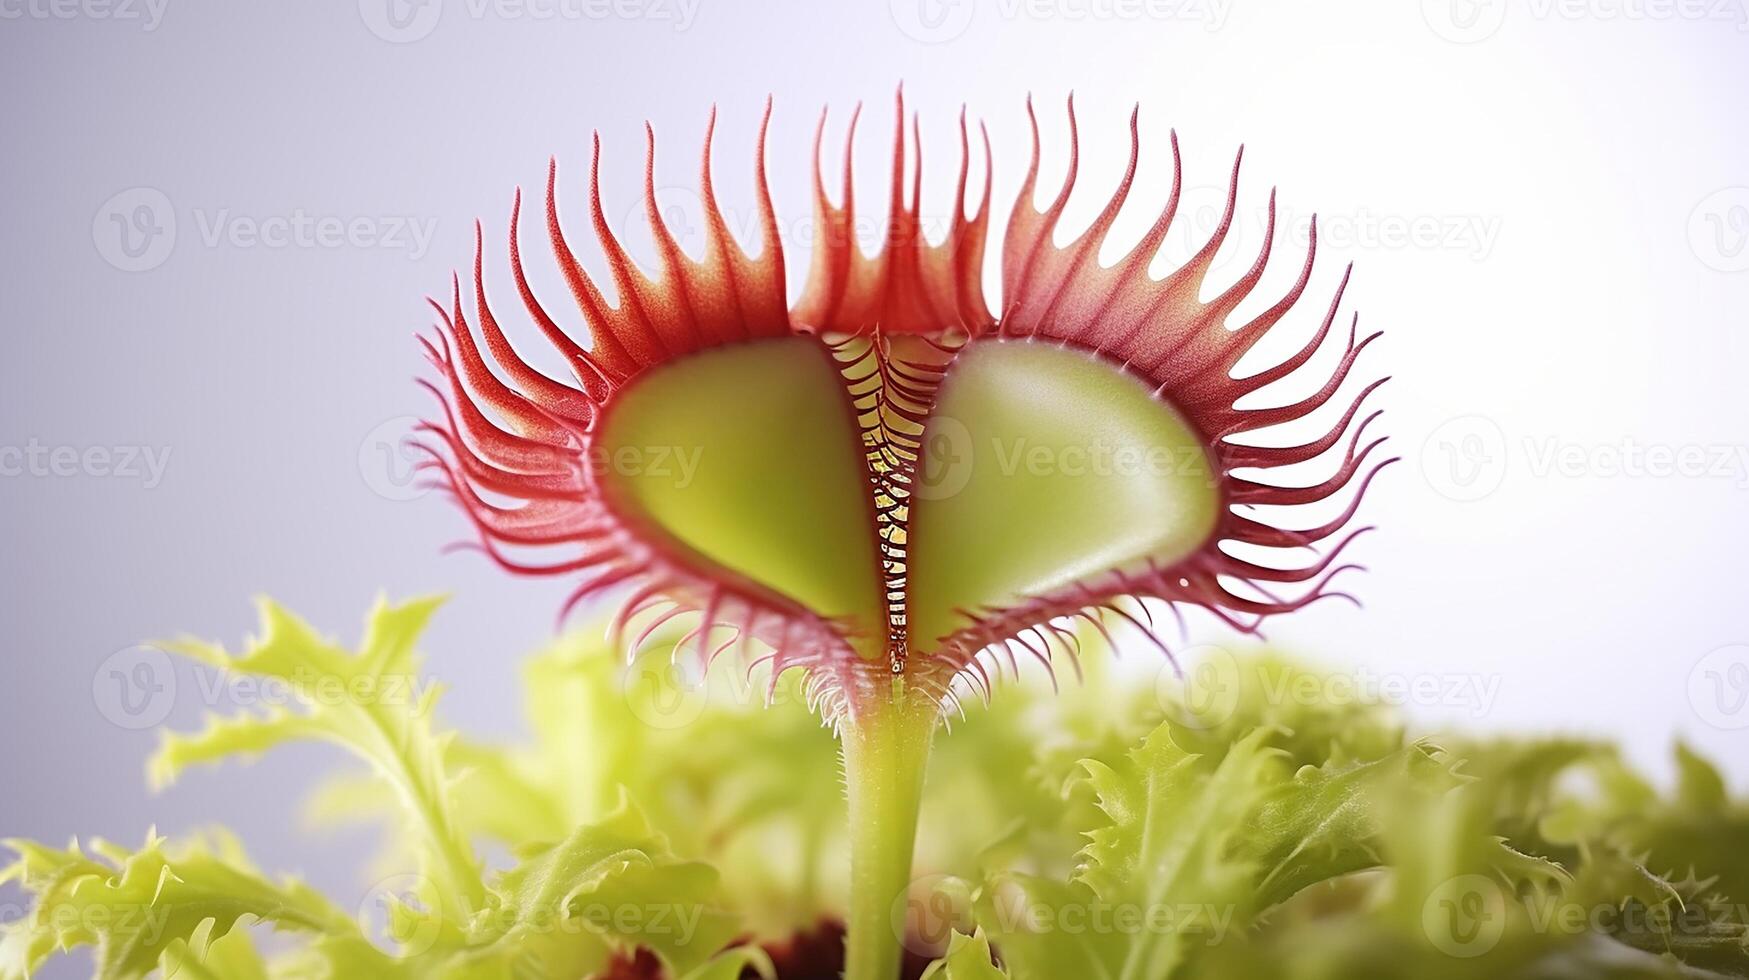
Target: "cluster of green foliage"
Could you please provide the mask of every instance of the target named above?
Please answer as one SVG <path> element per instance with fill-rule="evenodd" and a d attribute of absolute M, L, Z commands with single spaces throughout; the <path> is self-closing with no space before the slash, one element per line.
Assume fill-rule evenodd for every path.
<path fill-rule="evenodd" d="M 1749 977 L 1749 829 L 1749 805 L 1731 798 L 1714 768 L 1682 749 L 1675 790 L 1662 794 L 1605 744 L 1561 739 L 1486 742 L 1410 737 L 1386 705 L 1281 696 L 1314 673 L 1268 654 L 1237 661 L 1213 683 L 1140 690 L 1112 679 L 1102 656 L 1087 656 L 1084 684 L 1012 683 L 937 739 L 912 892 L 894 899 L 895 936 L 935 961 L 933 980 L 1435 977 Z M 231 674 L 281 679 L 307 695 L 298 707 L 212 719 L 200 733 L 167 736 L 151 765 L 153 779 L 304 739 L 332 742 L 366 764 L 319 789 L 311 813 L 327 822 L 374 820 L 385 830 L 375 878 L 387 921 L 256 870 L 230 835 L 212 831 L 129 849 L 100 841 L 59 849 L 11 840 L 16 860 L 0 874 L 33 896 L 31 913 L 0 933 L 0 980 L 23 980 L 59 951 L 89 946 L 101 977 L 500 979 L 591 977 L 641 951 L 675 980 L 726 980 L 773 974 L 760 945 L 834 917 L 845 871 L 843 789 L 833 774 L 838 749 L 787 680 L 773 685 L 727 670 L 690 684 L 662 644 L 628 668 L 591 632 L 565 638 L 527 663 L 528 742 L 506 746 L 471 743 L 436 725 L 436 688 L 401 682 L 423 676 L 415 647 L 434 602 L 377 607 L 356 652 L 339 646 L 275 605 L 264 604 L 262 634 L 239 653 L 192 641 L 175 650 Z"/>

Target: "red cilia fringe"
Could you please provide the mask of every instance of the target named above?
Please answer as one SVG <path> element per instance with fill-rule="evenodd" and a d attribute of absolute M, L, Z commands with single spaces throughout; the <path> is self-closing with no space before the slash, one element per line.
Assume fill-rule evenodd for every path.
<path fill-rule="evenodd" d="M 1382 439 L 1361 444 L 1375 411 L 1361 418 L 1362 405 L 1383 379 L 1363 386 L 1327 433 L 1297 446 L 1261 449 L 1233 438 L 1306 417 L 1336 397 L 1364 348 L 1380 335 L 1335 330 L 1346 271 L 1313 337 L 1284 361 L 1240 379 L 1232 375 L 1240 359 L 1296 305 L 1309 284 L 1317 248 L 1316 220 L 1298 278 L 1281 298 L 1242 324 L 1227 321 L 1260 282 L 1274 246 L 1274 192 L 1262 252 L 1237 282 L 1204 303 L 1200 297 L 1212 264 L 1234 221 L 1240 166 L 1235 159 L 1221 224 L 1188 262 L 1158 281 L 1147 273 L 1177 215 L 1182 184 L 1176 135 L 1170 140 L 1175 174 L 1170 200 L 1141 241 L 1114 265 L 1102 268 L 1097 257 L 1132 186 L 1141 146 L 1133 114 L 1128 168 L 1108 203 L 1085 232 L 1059 248 L 1051 240 L 1078 176 L 1078 133 L 1071 99 L 1069 172 L 1049 206 L 1034 209 L 1040 137 L 1029 100 L 1033 156 L 1001 246 L 1001 308 L 993 312 L 981 285 L 990 214 L 991 144 L 983 132 L 984 191 L 975 203 L 966 195 L 972 150 L 963 112 L 956 212 L 944 241 L 928 245 L 920 223 L 921 154 L 915 117 L 907 140 L 902 97 L 894 133 L 891 204 L 884 250 L 866 257 L 855 242 L 855 189 L 847 146 L 838 206 L 828 200 L 815 136 L 815 244 L 804 294 L 792 309 L 785 302 L 786 260 L 763 171 L 769 104 L 760 131 L 756 178 L 761 255 L 754 259 L 732 240 L 713 193 L 708 129 L 700 178 L 705 225 L 705 254 L 696 262 L 681 251 L 659 214 L 654 185 L 654 134 L 648 133 L 645 205 L 660 262 L 654 279 L 632 263 L 602 214 L 597 138 L 587 210 L 619 300 L 611 303 L 573 254 L 561 225 L 555 165 L 548 168 L 546 234 L 582 321 L 580 330 L 563 328 L 529 287 L 520 251 L 521 192 L 511 210 L 509 251 L 518 298 L 532 323 L 562 355 L 574 376 L 560 381 L 532 368 L 511 344 L 487 300 L 477 225 L 471 323 L 458 278 L 432 338 L 420 338 L 440 382 L 422 382 L 442 404 L 442 416 L 421 426 L 428 471 L 472 520 L 479 548 L 510 572 L 580 579 L 567 605 L 612 590 L 628 593 L 616 624 L 641 626 L 633 645 L 680 616 L 693 626 L 676 648 L 692 644 L 708 661 L 733 645 L 757 642 L 775 669 L 806 668 L 811 696 L 829 721 L 855 710 L 859 694 L 895 671 L 947 702 L 955 699 L 955 678 L 987 693 L 991 674 L 1027 654 L 1045 663 L 1076 650 L 1069 620 L 1081 616 L 1103 631 L 1107 613 L 1155 635 L 1145 600 L 1203 608 L 1246 633 L 1266 618 L 1329 596 L 1338 554 L 1364 528 L 1348 531 L 1369 482 L 1388 461 L 1367 463 Z M 966 610 L 967 625 L 936 649 L 916 650 L 904 627 L 905 531 L 923 431 L 938 385 L 958 351 L 973 343 L 1042 341 L 1081 350 L 1143 380 L 1201 434 L 1225 503 L 1216 529 L 1199 553 L 1170 565 L 1115 571 L 999 608 Z M 821 617 L 791 598 L 641 531 L 636 516 L 612 512 L 598 489 L 590 452 L 599 411 L 646 371 L 693 352 L 750 340 L 797 335 L 815 337 L 835 355 L 864 434 L 889 614 L 886 662 L 857 657 L 846 640 L 850 625 Z M 1288 404 L 1240 410 L 1239 400 L 1303 370 L 1329 344 L 1342 351 L 1314 394 Z M 1333 520 L 1291 530 L 1249 515 L 1254 506 L 1310 506 L 1346 494 L 1347 503 Z M 1234 475 L 1306 462 L 1328 454 L 1336 458 L 1334 474 L 1312 486 L 1280 486 Z M 1260 564 L 1227 553 L 1233 543 L 1281 554 L 1281 564 Z M 904 175 L 908 146 L 915 168 L 907 196 Z"/>

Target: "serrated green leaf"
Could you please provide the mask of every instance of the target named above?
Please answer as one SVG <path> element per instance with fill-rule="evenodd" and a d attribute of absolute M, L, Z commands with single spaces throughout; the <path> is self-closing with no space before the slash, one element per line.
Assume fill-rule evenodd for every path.
<path fill-rule="evenodd" d="M 450 775 L 445 764 L 447 739 L 432 726 L 438 689 L 421 685 L 414 645 L 440 601 L 427 598 L 392 607 L 380 599 L 369 616 L 362 648 L 355 654 L 324 638 L 297 617 L 268 599 L 261 603 L 261 635 L 235 656 L 212 644 L 184 639 L 168 648 L 226 672 L 275 680 L 297 706 L 275 706 L 265 713 L 246 712 L 227 718 L 211 718 L 203 731 L 190 735 L 166 734 L 150 766 L 155 781 L 166 784 L 189 766 L 213 763 L 230 756 L 250 756 L 291 740 L 319 740 L 334 743 L 364 761 L 392 792 L 406 826 L 412 827 L 421 872 L 436 885 L 439 901 L 451 909 L 480 907 L 485 897 L 478 861 L 464 830 L 455 819 Z"/>
<path fill-rule="evenodd" d="M 802 702 L 798 677 L 782 678 L 768 707 L 764 682 L 742 673 L 725 657 L 703 682 L 670 664 L 678 631 L 660 631 L 651 638 L 643 655 L 630 666 L 603 640 L 604 629 L 596 626 L 562 638 L 532 658 L 525 668 L 526 708 L 535 737 L 527 743 L 502 747 L 457 740 L 445 752 L 457 826 L 513 846 L 563 838 L 577 825 L 600 820 L 613 811 L 624 788 L 681 854 L 706 859 L 724 871 L 733 904 L 751 911 L 754 931 L 777 936 L 811 925 L 829 910 L 825 903 L 841 870 L 844 797 L 837 770 L 837 743 Z M 312 806 L 318 824 L 397 817 L 391 798 L 363 778 L 351 777 L 329 782 Z M 786 842 L 774 855 L 772 839 Z"/>
<path fill-rule="evenodd" d="M 467 963 L 514 962 L 537 975 L 556 978 L 582 976 L 604 967 L 614 951 L 642 948 L 653 952 L 678 975 L 709 963 L 739 931 L 739 922 L 719 904 L 717 872 L 701 863 L 676 860 L 665 841 L 624 796 L 618 807 L 603 820 L 579 828 L 557 844 L 527 848 L 516 867 L 502 875 L 492 890 L 494 903 L 471 924 Z"/>
<path fill-rule="evenodd" d="M 1085 776 L 1105 820 L 1089 832 L 1081 869 L 1069 882 L 1054 882 L 1024 874 L 999 875 L 988 881 L 978 903 L 978 922 L 1004 952 L 1015 980 L 1084 975 L 1130 980 L 1171 976 L 1183 963 L 1193 943 L 1215 942 L 1252 898 L 1249 884 L 1258 873 L 1255 860 L 1241 854 L 1238 844 L 1249 816 L 1264 800 L 1274 754 L 1266 746 L 1269 730 L 1257 730 L 1229 747 L 1219 758 L 1187 752 L 1174 740 L 1174 724 L 1161 724 L 1131 752 L 1110 764 L 1089 759 Z"/>
<path fill-rule="evenodd" d="M 1457 778 L 1428 745 L 1417 742 L 1376 761 L 1357 763 L 1329 762 L 1320 767 L 1304 766 L 1287 782 L 1273 786 L 1250 822 L 1242 850 L 1256 855 L 1265 872 L 1251 901 L 1254 909 L 1265 909 L 1286 900 L 1304 888 L 1380 864 L 1379 842 L 1384 810 L 1379 805 L 1379 793 L 1409 785 L 1426 794 L 1440 794 L 1459 784 Z"/>
<path fill-rule="evenodd" d="M 1012 685 L 938 741 L 916 874 L 968 874 L 979 883 L 946 921 L 980 931 L 952 937 L 930 980 L 1335 980 L 1379 976 L 1505 980 L 1748 977 L 1749 812 L 1709 761 L 1678 745 L 1676 787 L 1663 792 L 1606 743 L 1558 738 L 1410 741 L 1387 706 L 1312 695 L 1332 689 L 1316 671 L 1268 655 L 1233 659 L 1226 700 L 1187 714 L 1174 688 L 1126 687 L 1091 658 L 1086 686 Z M 133 850 L 98 841 L 59 849 L 16 841 L 17 860 L 0 872 L 37 899 L 28 917 L 0 928 L 0 980 L 25 978 L 62 946 L 93 946 L 101 977 L 137 978 L 153 970 L 192 980 L 577 980 L 648 949 L 674 980 L 732 980 L 773 970 L 757 947 L 725 947 L 737 935 L 785 936 L 832 912 L 844 814 L 833 743 L 786 680 L 767 710 L 764 683 L 738 676 L 731 657 L 699 687 L 666 666 L 672 647 L 652 646 L 629 679 L 613 651 L 591 633 L 565 638 L 535 660 L 526 674 L 533 739 L 503 748 L 453 739 L 432 725 L 434 693 L 418 685 L 417 641 L 434 603 L 376 608 L 357 653 L 331 642 L 275 605 L 264 605 L 262 637 L 234 656 L 213 644 L 182 642 L 180 652 L 238 676 L 277 680 L 296 695 L 288 706 L 211 721 L 201 734 L 168 737 L 154 772 L 167 780 L 187 768 L 311 738 L 341 744 L 371 768 L 328 785 L 311 810 L 330 819 L 371 814 L 385 826 L 384 867 L 420 866 L 420 888 L 388 905 L 399 955 L 382 952 L 364 927 L 297 883 L 269 881 L 222 832 Z M 477 834 L 510 844 L 518 865 L 484 883 L 469 841 Z M 1468 888 L 1484 898 L 1485 942 L 1449 931 Z M 292 948 L 263 957 L 249 931 L 259 923 L 286 931 Z M 357 696 L 392 678 L 407 692 L 400 700 Z M 130 927 L 120 912 L 145 909 Z"/>
<path fill-rule="evenodd" d="M 353 920 L 311 890 L 292 880 L 276 884 L 259 877 L 234 857 L 222 857 L 200 847 L 174 849 L 163 839 L 151 839 L 135 853 L 96 841 L 89 852 L 78 847 L 56 850 L 14 841 L 6 842 L 20 857 L 7 873 L 36 897 L 30 916 L 7 927 L 7 958 L 0 962 L 0 979 L 20 980 L 31 975 L 55 950 L 93 946 L 97 975 L 107 980 L 130 980 L 145 976 L 167 959 L 177 963 L 191 959 L 191 951 L 223 941 L 238 925 L 261 921 L 279 928 L 315 934 L 355 935 Z"/>

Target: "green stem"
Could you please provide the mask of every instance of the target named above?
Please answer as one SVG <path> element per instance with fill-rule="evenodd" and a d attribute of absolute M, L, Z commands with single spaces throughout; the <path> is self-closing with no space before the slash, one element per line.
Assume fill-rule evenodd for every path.
<path fill-rule="evenodd" d="M 847 928 L 845 980 L 896 980 L 899 972 L 904 919 L 893 914 L 908 891 L 924 777 L 934 730 L 939 718 L 938 706 L 930 699 L 905 694 L 902 680 L 895 678 L 892 695 L 861 706 L 843 730 L 844 761 L 848 786 L 851 853 L 850 909 Z"/>

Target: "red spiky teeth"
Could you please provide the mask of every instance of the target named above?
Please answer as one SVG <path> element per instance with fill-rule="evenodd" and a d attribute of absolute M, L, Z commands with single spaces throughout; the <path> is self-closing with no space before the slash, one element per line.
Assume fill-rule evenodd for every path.
<path fill-rule="evenodd" d="M 1001 248 L 1003 297 L 1000 315 L 992 314 L 981 287 L 991 181 L 975 204 L 966 198 L 972 147 L 962 112 L 957 206 L 944 241 L 927 244 L 920 219 L 921 173 L 915 117 L 909 141 L 900 100 L 886 248 L 871 258 L 857 247 L 848 146 L 839 206 L 828 201 L 815 141 L 815 246 L 805 293 L 792 309 L 784 305 L 785 258 L 763 171 L 766 122 L 761 125 L 756 177 L 762 253 L 754 259 L 731 239 L 712 192 L 708 130 L 701 177 L 706 249 L 698 262 L 682 254 L 656 208 L 651 134 L 644 197 L 661 267 L 653 280 L 632 263 L 603 216 L 598 175 L 599 141 L 591 171 L 590 215 L 619 299 L 612 305 L 574 256 L 561 229 L 554 166 L 547 185 L 547 233 L 590 340 L 586 346 L 549 314 L 527 283 L 518 246 L 520 192 L 511 213 L 510 252 L 517 292 L 531 320 L 568 362 L 575 377 L 562 381 L 536 371 L 517 353 L 487 302 L 477 239 L 473 323 L 466 318 L 459 281 L 426 352 L 445 384 L 428 386 L 443 403 L 443 417 L 424 426 L 432 473 L 472 519 L 481 549 L 511 572 L 581 577 L 570 603 L 617 588 L 629 591 L 618 622 L 641 621 L 644 636 L 678 616 L 695 624 L 686 638 L 707 658 L 755 640 L 777 668 L 804 667 L 822 712 L 837 719 L 888 673 L 902 673 L 945 700 L 958 676 L 987 689 L 990 657 L 1014 661 L 1014 646 L 1049 665 L 1055 648 L 1074 653 L 1063 619 L 1112 613 L 1152 633 L 1132 612 L 1144 598 L 1203 608 L 1241 629 L 1328 596 L 1337 556 L 1359 531 L 1346 531 L 1379 464 L 1367 463 L 1382 439 L 1363 445 L 1362 403 L 1381 381 L 1363 386 L 1328 432 L 1300 445 L 1267 449 L 1238 441 L 1250 433 L 1303 419 L 1335 398 L 1373 335 L 1332 340 L 1347 273 L 1310 341 L 1274 367 L 1235 379 L 1237 363 L 1294 308 L 1310 282 L 1317 245 L 1315 219 L 1300 275 L 1281 298 L 1240 325 L 1227 322 L 1262 279 L 1276 231 L 1273 191 L 1263 251 L 1239 280 L 1204 302 L 1202 289 L 1235 217 L 1240 162 L 1234 162 L 1224 217 L 1208 242 L 1184 265 L 1158 281 L 1146 271 L 1174 222 L 1182 188 L 1176 135 L 1170 141 L 1175 172 L 1171 198 L 1140 243 L 1112 266 L 1097 257 L 1130 190 L 1141 152 L 1135 115 L 1126 175 L 1091 227 L 1062 247 L 1051 242 L 1078 175 L 1078 136 L 1071 100 L 1069 170 L 1053 202 L 1042 211 L 1031 206 L 1039 165 L 1039 131 L 1031 110 L 1033 157 Z M 1064 584 L 966 608 L 945 636 L 912 635 L 910 536 L 923 442 L 944 383 L 978 345 L 1031 343 L 1075 350 L 1134 380 L 1195 433 L 1217 486 L 1219 513 L 1201 546 L 1168 562 L 1133 560 Z M 833 360 L 863 462 L 870 552 L 871 614 L 821 612 L 722 554 L 710 554 L 613 492 L 593 460 L 605 416 L 643 380 L 690 356 L 784 337 L 819 345 Z M 1342 350 L 1313 395 L 1276 407 L 1239 409 L 1237 403 L 1278 381 L 1312 371 L 1313 356 L 1333 342 Z M 1340 515 L 1316 527 L 1289 530 L 1251 515 L 1251 508 L 1315 505 L 1348 493 Z M 1338 454 L 1331 476 L 1311 486 L 1279 486 L 1237 472 L 1267 471 Z M 1234 545 L 1283 556 L 1278 564 L 1242 559 L 1227 552 Z M 1296 563 L 1309 547 L 1341 535 L 1334 549 Z M 1293 596 L 1277 596 L 1273 586 L 1312 583 Z M 915 162 L 908 196 L 903 178 L 908 146 Z M 748 378 L 748 385 L 784 384 L 784 378 Z"/>

